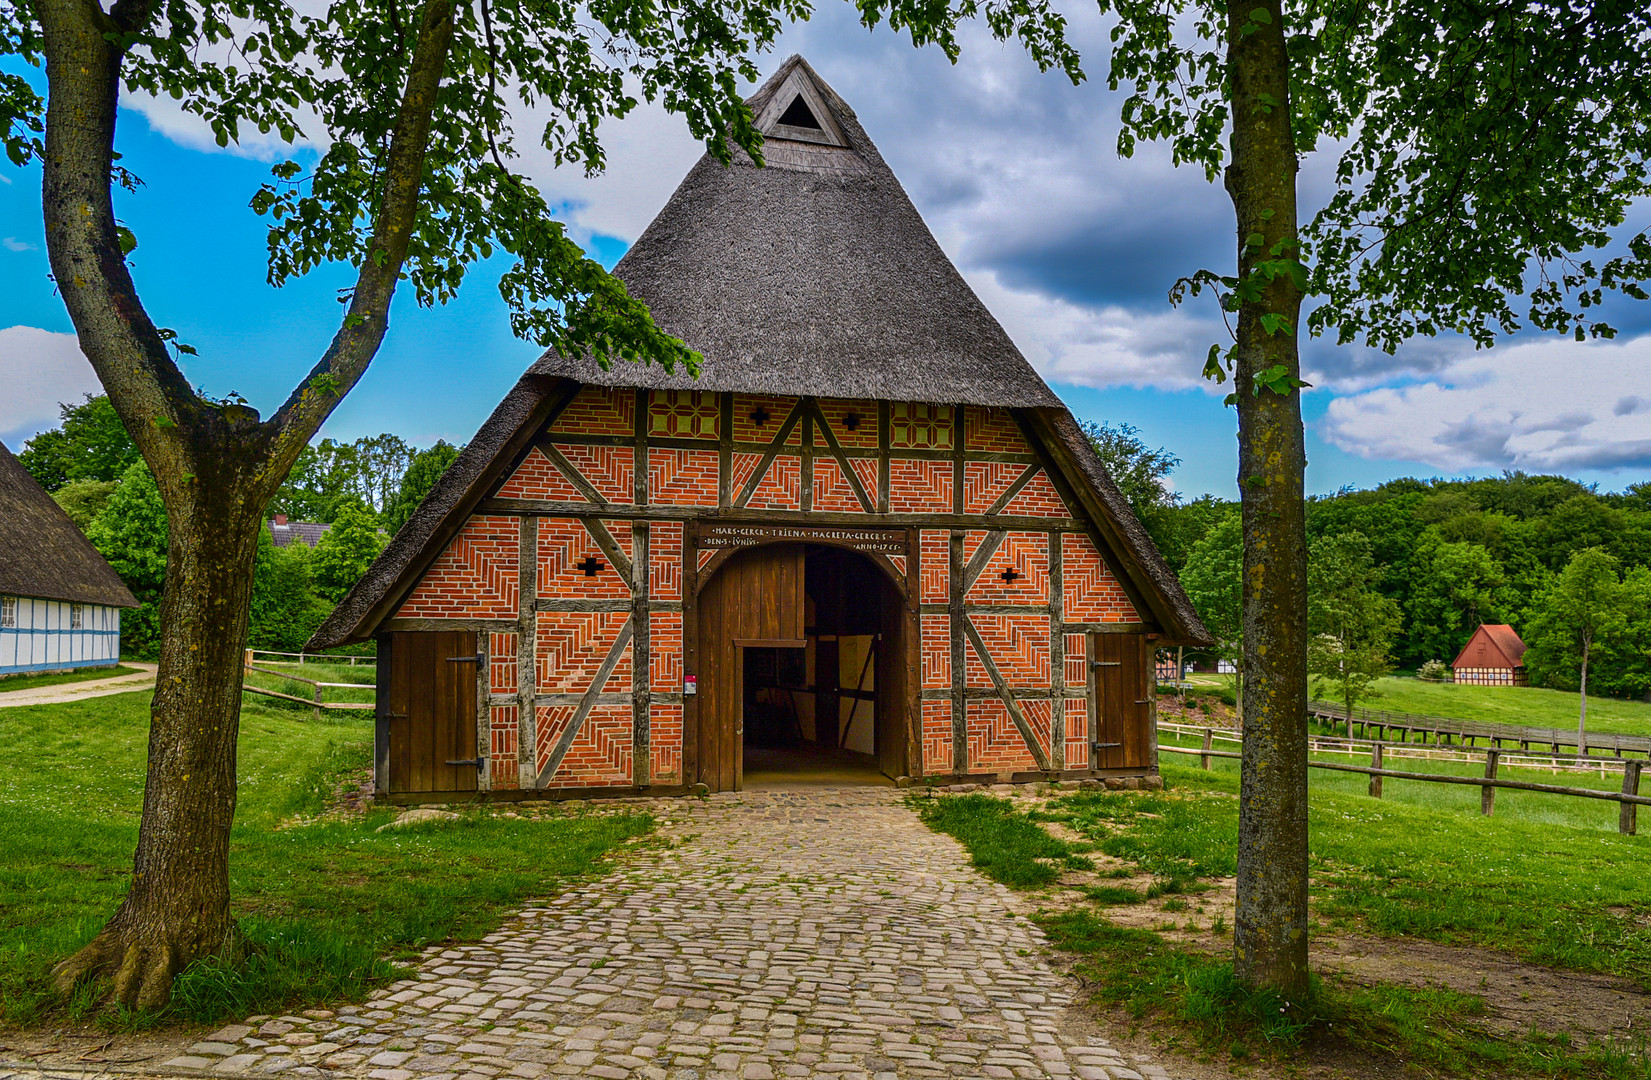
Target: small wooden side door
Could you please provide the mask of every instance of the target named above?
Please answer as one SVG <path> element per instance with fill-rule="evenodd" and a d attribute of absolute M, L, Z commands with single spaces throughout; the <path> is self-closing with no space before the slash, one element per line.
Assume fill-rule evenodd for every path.
<path fill-rule="evenodd" d="M 402 632 L 390 635 L 390 709 L 388 760 L 390 793 L 449 792 L 475 791 L 478 787 L 476 713 L 478 666 L 475 632 Z M 466 760 L 472 764 L 449 764 Z"/>
<path fill-rule="evenodd" d="M 1096 720 L 1094 737 L 1099 746 L 1095 754 L 1094 768 L 1105 769 L 1149 768 L 1152 762 L 1151 699 L 1154 684 L 1149 643 L 1144 635 L 1139 634 L 1091 633 L 1091 685 L 1093 709 Z"/>

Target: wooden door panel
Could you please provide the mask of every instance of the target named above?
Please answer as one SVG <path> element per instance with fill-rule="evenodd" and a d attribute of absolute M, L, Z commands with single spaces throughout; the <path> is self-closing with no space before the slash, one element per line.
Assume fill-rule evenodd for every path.
<path fill-rule="evenodd" d="M 1091 634 L 1091 686 L 1094 720 L 1094 740 L 1102 745 L 1096 750 L 1094 767 L 1104 769 L 1145 768 L 1150 766 L 1152 673 L 1150 667 L 1148 643 L 1142 634 Z"/>
<path fill-rule="evenodd" d="M 698 733 L 699 764 L 697 780 L 716 790 L 738 790 L 742 780 L 743 751 L 740 731 L 741 671 L 739 640 L 803 639 L 804 633 L 804 548 L 799 545 L 770 545 L 741 552 L 728 559 L 699 592 Z"/>
<path fill-rule="evenodd" d="M 452 765 L 448 762 L 476 759 L 476 682 L 479 665 L 472 658 L 476 653 L 476 635 L 472 632 L 411 632 L 392 635 L 390 696 L 392 719 L 389 732 L 390 792 L 428 792 L 475 791 L 478 786 L 478 769 L 473 765 Z"/>

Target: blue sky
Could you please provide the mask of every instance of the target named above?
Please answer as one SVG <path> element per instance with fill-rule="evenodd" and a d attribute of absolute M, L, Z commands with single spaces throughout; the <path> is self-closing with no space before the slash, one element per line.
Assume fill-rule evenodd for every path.
<path fill-rule="evenodd" d="M 823 7 L 813 23 L 788 31 L 776 52 L 760 60 L 766 73 L 791 51 L 801 51 L 850 104 L 966 278 L 1079 418 L 1129 423 L 1183 459 L 1171 482 L 1185 494 L 1235 494 L 1235 417 L 1197 376 L 1206 349 L 1226 334 L 1208 298 L 1172 310 L 1165 296 L 1175 277 L 1202 267 L 1226 269 L 1234 260 L 1231 209 L 1222 190 L 1148 146 L 1126 161 L 1113 153 L 1118 99 L 1094 80 L 1076 89 L 1059 76 L 1040 74 L 1022 54 L 972 33 L 958 66 L 884 32 L 866 33 L 842 5 Z M 1611 490 L 1651 478 L 1651 387 L 1637 394 L 1651 368 L 1651 305 L 1621 302 L 1610 310 L 1623 335 L 1614 344 L 1585 344 L 1523 336 L 1479 354 L 1468 343 L 1423 340 L 1391 356 L 1314 341 L 1304 346 L 1310 491 L 1370 485 L 1395 476 L 1481 474 L 1508 468 L 1563 472 Z M 201 352 L 185 369 L 211 393 L 238 391 L 267 415 L 324 349 L 342 312 L 333 297 L 350 275 L 335 267 L 276 291 L 264 283 L 263 228 L 246 206 L 278 148 L 263 144 L 219 151 L 189 118 L 165 102 L 139 102 L 122 114 L 118 147 L 145 186 L 118 201 L 118 214 L 140 239 L 131 263 L 151 316 Z M 391 430 L 418 445 L 467 439 L 538 349 L 511 336 L 496 285 L 503 261 L 476 266 L 457 301 L 421 311 L 405 292 L 394 306 L 390 336 L 371 370 L 323 430 L 340 439 Z M 13 447 L 56 420 L 56 403 L 96 388 L 47 275 L 40 220 L 38 169 L 0 165 L 0 386 L 0 440 Z M 700 152 L 675 117 L 648 107 L 603 130 L 611 165 L 600 179 L 551 168 L 542 151 L 525 154 L 526 167 L 581 238 L 610 266 L 654 215 Z M 1104 26 L 1074 17 L 1073 31 L 1093 74 L 1104 66 Z M 1323 156 L 1308 161 L 1301 177 L 1306 215 L 1323 192 L 1331 161 Z"/>

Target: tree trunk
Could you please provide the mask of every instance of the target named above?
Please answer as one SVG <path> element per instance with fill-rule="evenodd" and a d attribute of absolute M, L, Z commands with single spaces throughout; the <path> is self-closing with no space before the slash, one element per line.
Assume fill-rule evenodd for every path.
<path fill-rule="evenodd" d="M 1296 156 L 1290 122 L 1289 71 L 1279 0 L 1244 0 L 1229 4 L 1227 32 L 1232 111 L 1231 158 L 1224 181 L 1235 208 L 1239 246 L 1239 308 L 1234 376 L 1239 432 L 1239 483 L 1243 529 L 1243 745 L 1234 947 L 1236 975 L 1243 986 L 1273 990 L 1296 1004 L 1307 992 L 1307 561 L 1304 492 L 1305 449 L 1300 407 L 1297 332 L 1303 284 L 1297 275 Z"/>
<path fill-rule="evenodd" d="M 228 892 L 228 844 L 236 803 L 236 751 L 241 702 L 241 669 L 262 504 L 250 508 L 234 497 L 235 483 L 219 479 L 217 491 L 204 490 L 169 511 L 168 568 L 161 614 L 162 642 L 152 709 L 145 794 L 131 889 L 116 913 L 90 945 L 58 966 L 55 975 L 64 992 L 85 977 L 110 977 L 112 997 L 131 1008 L 158 1008 L 166 1003 L 174 976 L 196 958 L 232 953 L 236 945 Z"/>
<path fill-rule="evenodd" d="M 1586 756 L 1587 752 L 1586 727 L 1586 714 L 1587 682 L 1591 638 L 1586 635 L 1583 639 L 1580 675 L 1580 695 L 1578 750 L 1579 756 Z"/>

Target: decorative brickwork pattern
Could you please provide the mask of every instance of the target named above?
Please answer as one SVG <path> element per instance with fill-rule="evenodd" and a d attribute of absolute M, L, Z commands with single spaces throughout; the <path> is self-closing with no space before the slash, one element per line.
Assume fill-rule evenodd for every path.
<path fill-rule="evenodd" d="M 535 448 L 530 450 L 522 463 L 496 494 L 502 498 L 536 499 L 577 502 L 589 502 L 586 498 L 542 452 Z"/>
<path fill-rule="evenodd" d="M 655 784 L 669 785 L 683 782 L 681 752 L 683 737 L 683 705 L 654 702 L 650 710 L 650 724 L 651 776 Z"/>
<path fill-rule="evenodd" d="M 875 401 L 865 401 L 834 399 L 820 399 L 819 407 L 839 444 L 846 448 L 851 447 L 875 448 L 878 444 L 878 407 Z M 851 431 L 848 425 L 850 416 L 855 417 L 855 427 Z M 816 437 L 816 443 L 824 442 L 822 438 Z"/>
<path fill-rule="evenodd" d="M 650 689 L 656 693 L 680 693 L 683 688 L 683 615 L 679 612 L 655 611 L 650 613 L 650 662 L 651 674 Z"/>
<path fill-rule="evenodd" d="M 861 503 L 853 488 L 844 475 L 838 462 L 832 458 L 821 459 L 815 458 L 814 466 L 813 507 L 818 511 L 865 512 L 866 508 Z M 874 478 L 872 487 L 865 490 L 869 498 L 876 491 Z"/>
<path fill-rule="evenodd" d="M 967 410 L 966 430 L 966 446 L 967 450 L 990 452 L 1028 453 L 1031 451 L 1013 417 L 1008 411 L 971 406 Z"/>
<path fill-rule="evenodd" d="M 921 743 L 923 759 L 922 772 L 927 775 L 944 774 L 953 771 L 952 715 L 950 702 L 941 700 L 922 701 L 921 721 L 922 725 Z"/>
<path fill-rule="evenodd" d="M 543 598 L 566 599 L 628 599 L 633 595 L 628 583 L 613 565 L 580 519 L 541 518 L 539 522 L 538 570 L 539 594 Z M 606 522 L 619 548 L 629 557 L 631 544 L 629 522 Z M 585 568 L 599 564 L 593 575 L 587 575 Z"/>
<path fill-rule="evenodd" d="M 634 452 L 631 448 L 570 444 L 557 444 L 557 448 L 575 468 L 609 503 L 627 504 L 634 502 Z"/>
<path fill-rule="evenodd" d="M 954 410 L 951 406 L 909 402 L 893 402 L 891 406 L 891 447 L 898 448 L 946 450 L 953 448 L 953 432 Z"/>
<path fill-rule="evenodd" d="M 1067 699 L 1065 703 L 1066 713 L 1066 729 L 1065 764 L 1068 769 L 1087 769 L 1089 758 L 1088 703 L 1087 699 Z"/>
<path fill-rule="evenodd" d="M 1037 768 L 1037 762 L 1008 713 L 1002 701 L 994 699 L 978 699 L 967 702 L 968 771 L 1028 771 Z"/>
<path fill-rule="evenodd" d="M 538 693 L 583 693 L 589 688 L 629 616 L 626 612 L 573 613 L 565 612 L 539 614 L 537 647 Z M 628 692 L 631 688 L 632 645 L 627 644 L 609 680 L 599 692 Z"/>
<path fill-rule="evenodd" d="M 651 562 L 649 586 L 651 599 L 666 601 L 682 600 L 682 559 L 683 525 L 678 522 L 656 522 L 649 525 L 649 545 Z"/>
<path fill-rule="evenodd" d="M 635 392 L 627 389 L 585 386 L 561 413 L 551 428 L 551 432 L 570 432 L 582 434 L 634 435 Z"/>
<path fill-rule="evenodd" d="M 1087 685 L 1087 634 L 1066 634 L 1065 639 L 1065 684 L 1070 689 L 1084 689 Z"/>
<path fill-rule="evenodd" d="M 975 612 L 969 616 L 1003 679 L 1011 688 L 1044 690 L 1050 687 L 1049 621 L 1047 615 L 1029 614 L 991 614 Z M 995 685 L 976 653 L 972 642 L 967 642 L 965 652 L 965 686 L 973 688 L 990 688 Z"/>
<path fill-rule="evenodd" d="M 1040 471 L 1009 503 L 1002 512 L 1010 516 L 1045 517 L 1072 517 L 1071 513 L 1045 472 Z"/>
<path fill-rule="evenodd" d="M 894 567 L 903 580 L 907 571 L 906 563 L 907 561 L 906 556 L 900 555 L 886 555 L 885 557 Z"/>
<path fill-rule="evenodd" d="M 698 570 L 703 571 L 705 568 L 717 554 L 716 549 L 703 549 L 696 552 L 696 561 Z"/>
<path fill-rule="evenodd" d="M 742 492 L 762 460 L 762 454 L 733 453 L 731 462 L 730 497 L 735 499 Z"/>
<path fill-rule="evenodd" d="M 585 719 L 556 772 L 549 782 L 552 787 L 593 787 L 627 784 L 632 780 L 632 745 L 633 721 L 629 706 L 596 706 Z"/>
<path fill-rule="evenodd" d="M 734 440 L 741 443 L 770 443 L 798 403 L 796 398 L 759 395 L 735 394 L 733 404 Z M 801 445 L 801 420 L 788 433 L 786 444 Z M 760 412 L 763 423 L 758 423 L 754 416 Z"/>
<path fill-rule="evenodd" d="M 719 396 L 713 392 L 685 390 L 656 390 L 651 392 L 648 421 L 649 436 L 680 439 L 719 439 Z"/>
<path fill-rule="evenodd" d="M 518 689 L 518 662 L 517 649 L 518 635 L 513 633 L 490 633 L 488 655 L 489 661 L 489 691 L 495 694 L 515 694 Z"/>
<path fill-rule="evenodd" d="M 801 458 L 790 455 L 777 455 L 746 504 L 750 509 L 801 509 Z"/>
<path fill-rule="evenodd" d="M 965 511 L 972 514 L 985 513 L 1007 491 L 1027 467 L 1021 463 L 970 462 L 965 464 Z"/>
<path fill-rule="evenodd" d="M 534 770 L 536 778 L 548 764 L 557 741 L 575 713 L 575 709 L 570 706 L 540 706 L 536 708 L 535 725 L 536 762 Z"/>
<path fill-rule="evenodd" d="M 1070 622 L 1138 622 L 1139 618 L 1123 589 L 1102 560 L 1092 541 L 1086 535 L 1070 533 L 1063 535 L 1063 572 L 1065 617 Z"/>
<path fill-rule="evenodd" d="M 515 517 L 474 516 L 442 554 L 433 563 L 411 595 L 397 612 L 398 617 L 456 618 L 518 618 L 519 528 Z"/>
<path fill-rule="evenodd" d="M 951 664 L 949 628 L 950 618 L 946 615 L 922 615 L 921 620 L 921 664 L 923 689 L 948 689 L 951 685 Z"/>
<path fill-rule="evenodd" d="M 714 507 L 718 504 L 719 458 L 716 450 L 661 449 L 656 447 L 649 450 L 649 499 L 652 504 Z"/>
<path fill-rule="evenodd" d="M 1022 713 L 1032 731 L 1034 738 L 1047 760 L 1051 759 L 1051 743 L 1052 733 L 1051 724 L 1054 702 L 1048 699 L 1028 699 L 1019 701 Z"/>
<path fill-rule="evenodd" d="M 489 771 L 492 787 L 496 790 L 511 790 L 521 787 L 518 764 L 518 742 L 519 738 L 518 709 L 515 705 L 489 708 Z"/>
<path fill-rule="evenodd" d="M 1048 534 L 1028 532 L 1010 532 L 988 562 L 967 595 L 965 600 L 971 604 L 1043 604 L 1049 601 L 1048 559 Z M 1012 571 L 1009 581 L 1004 579 Z"/>
<path fill-rule="evenodd" d="M 891 513 L 949 513 L 952 505 L 953 476 L 951 463 L 946 462 L 895 458 L 890 463 L 889 509 Z"/>
<path fill-rule="evenodd" d="M 924 603 L 945 603 L 949 601 L 949 533 L 943 530 L 922 530 L 919 535 L 920 565 L 920 601 Z"/>

